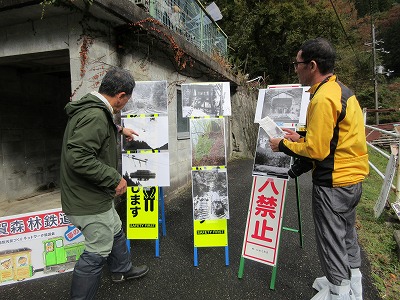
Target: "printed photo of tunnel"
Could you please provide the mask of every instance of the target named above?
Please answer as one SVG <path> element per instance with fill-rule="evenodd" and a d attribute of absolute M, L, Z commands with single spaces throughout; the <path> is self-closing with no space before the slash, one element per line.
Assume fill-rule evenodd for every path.
<path fill-rule="evenodd" d="M 260 89 L 259 91 L 257 107 L 255 117 L 255 123 L 267 116 L 269 117 L 277 123 L 300 123 L 300 116 L 304 114 L 303 110 L 307 107 L 309 100 L 309 93 L 305 93 L 305 88 L 300 86 L 288 87 L 276 88 Z"/>

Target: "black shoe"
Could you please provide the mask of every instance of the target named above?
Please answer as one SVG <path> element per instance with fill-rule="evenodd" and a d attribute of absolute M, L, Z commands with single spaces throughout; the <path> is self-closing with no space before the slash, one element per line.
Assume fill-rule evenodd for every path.
<path fill-rule="evenodd" d="M 130 270 L 124 273 L 111 273 L 111 278 L 114 283 L 118 283 L 127 280 L 138 278 L 145 276 L 148 273 L 149 269 L 146 265 L 142 265 L 137 267 L 132 266 Z"/>

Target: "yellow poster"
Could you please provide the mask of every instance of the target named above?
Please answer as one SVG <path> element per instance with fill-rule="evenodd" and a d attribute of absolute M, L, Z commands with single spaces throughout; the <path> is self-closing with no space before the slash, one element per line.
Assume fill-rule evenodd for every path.
<path fill-rule="evenodd" d="M 198 220 L 194 220 L 194 247 L 209 247 L 228 246 L 227 223 L 227 219 L 219 219 L 217 220 L 206 220 L 202 221 Z"/>
<path fill-rule="evenodd" d="M 135 186 L 127 188 L 127 239 L 158 239 L 158 231 L 159 233 L 158 224 L 158 187 L 150 187 Z"/>

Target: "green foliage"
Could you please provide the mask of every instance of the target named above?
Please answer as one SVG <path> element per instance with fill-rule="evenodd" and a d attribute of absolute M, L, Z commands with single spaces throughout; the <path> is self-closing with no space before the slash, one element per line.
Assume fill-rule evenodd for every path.
<path fill-rule="evenodd" d="M 338 75 L 339 80 L 341 81 L 353 90 L 357 95 L 366 88 L 374 88 L 371 81 L 372 75 L 371 56 L 367 51 L 363 52 L 358 52 L 356 57 L 351 48 L 346 44 L 346 46 L 341 46 L 337 47 L 337 60 L 336 64 L 335 71 Z M 374 106 L 366 106 L 361 103 L 361 107 L 367 107 L 371 108 Z"/>
<path fill-rule="evenodd" d="M 399 95 L 400 79 L 394 80 L 391 84 L 387 84 L 383 75 L 382 74 L 378 88 L 378 104 L 380 108 L 385 109 L 389 109 L 394 108 L 398 110 L 395 112 L 385 112 L 379 113 L 379 119 L 381 124 L 389 123 L 393 123 L 400 122 L 399 99 Z M 375 99 L 374 90 L 372 86 L 360 90 L 357 94 L 357 99 L 359 100 L 361 107 L 371 108 L 375 108 Z M 367 114 L 367 124 L 375 124 L 375 114 Z"/>
<path fill-rule="evenodd" d="M 357 1 L 337 0 L 333 2 L 328 0 L 285 0 L 277 1 L 267 0 L 263 1 L 251 0 L 215 0 L 220 8 L 224 17 L 219 24 L 227 34 L 229 38 L 229 43 L 232 49 L 229 60 L 234 66 L 236 72 L 242 74 L 249 74 L 249 80 L 258 76 L 264 76 L 266 84 L 278 84 L 299 82 L 291 64 L 302 42 L 308 39 L 320 36 L 328 38 L 334 45 L 337 51 L 338 57 L 335 71 L 338 75 L 339 79 L 353 90 L 360 101 L 362 107 L 375 108 L 375 100 L 373 76 L 373 60 L 371 46 L 366 47 L 365 43 L 371 43 L 371 17 L 367 15 L 372 11 L 380 29 L 379 38 L 385 39 L 384 49 L 391 50 L 390 54 L 383 54 L 378 51 L 377 64 L 382 60 L 385 67 L 395 71 L 389 79 L 382 74 L 379 78 L 378 97 L 379 107 L 399 108 L 400 88 L 392 89 L 388 87 L 399 73 L 400 45 L 400 5 L 395 3 L 400 1 L 390 0 L 369 0 Z M 380 123 L 399 121 L 399 114 L 387 114 Z M 358 20 L 357 16 L 367 16 Z"/>
<path fill-rule="evenodd" d="M 212 139 L 208 138 L 208 135 L 205 135 L 205 134 L 198 137 L 198 142 L 195 149 L 195 159 L 196 161 L 200 161 L 203 157 L 209 154 L 213 144 Z"/>
<path fill-rule="evenodd" d="M 372 108 L 375 106 L 374 91 L 372 86 L 364 89 L 363 89 L 357 93 L 357 98 L 359 102 L 361 107 Z"/>
<path fill-rule="evenodd" d="M 383 20 L 378 24 L 378 38 L 384 40 L 383 48 L 390 53 L 381 54 L 383 60 L 383 64 L 386 68 L 395 71 L 391 75 L 391 77 L 400 77 L 400 4 L 397 4 L 389 11 L 382 16 Z"/>
<path fill-rule="evenodd" d="M 391 90 L 389 89 L 387 84 L 381 84 L 379 89 L 379 105 L 383 108 L 399 108 L 399 90 Z M 380 114 L 380 123 L 385 124 L 383 123 L 400 122 L 400 111 L 396 111 L 398 112 L 394 112 L 387 114 Z M 398 80 L 399 82 L 400 84 L 400 80 Z"/>
<path fill-rule="evenodd" d="M 297 82 L 297 77 L 291 64 L 300 46 L 305 40 L 320 36 L 328 38 L 335 44 L 344 44 L 342 30 L 331 7 L 327 6 L 327 1 L 286 0 L 282 1 L 235 1 L 234 8 L 226 1 L 216 1 L 221 8 L 224 16 L 220 24 L 229 37 L 230 44 L 234 50 L 231 54 L 235 61 L 240 61 L 243 73 L 248 73 L 250 78 L 258 76 L 268 77 L 268 83 L 275 84 Z"/>
<path fill-rule="evenodd" d="M 395 3 L 399 1 L 393 0 L 353 0 L 353 2 L 354 2 L 360 17 L 361 17 L 375 13 L 388 10 Z"/>

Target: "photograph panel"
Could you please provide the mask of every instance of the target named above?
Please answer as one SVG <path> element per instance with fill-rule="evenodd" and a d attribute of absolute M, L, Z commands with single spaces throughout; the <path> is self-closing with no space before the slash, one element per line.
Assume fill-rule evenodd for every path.
<path fill-rule="evenodd" d="M 134 87 L 133 91 L 132 96 L 121 112 L 121 116 L 133 115 L 146 114 L 144 115 L 158 114 L 167 115 L 168 111 L 167 81 L 136 81 L 135 89 Z"/>
<path fill-rule="evenodd" d="M 308 106 L 309 94 L 305 92 L 305 88 L 300 86 L 294 86 L 296 87 L 273 88 L 263 89 L 259 91 L 258 99 L 255 117 L 255 121 L 256 123 L 267 116 L 269 117 L 277 123 L 300 123 L 300 117 L 302 122 L 305 117 L 305 112 Z"/>
<path fill-rule="evenodd" d="M 163 152 L 161 153 L 136 153 L 132 154 L 122 153 L 122 171 L 123 177 L 127 182 L 129 186 L 170 186 L 169 152 Z"/>
<path fill-rule="evenodd" d="M 192 166 L 226 166 L 225 132 L 224 127 L 225 123 L 223 118 L 206 118 L 204 119 L 190 119 L 190 134 L 191 140 L 192 162 Z"/>
<path fill-rule="evenodd" d="M 197 220 L 229 219 L 229 208 L 227 178 L 227 172 L 225 168 L 224 170 L 218 169 L 206 170 L 192 171 L 192 185 L 193 207 L 193 219 Z"/>
<path fill-rule="evenodd" d="M 282 152 L 273 152 L 270 147 L 269 138 L 267 134 L 264 129 L 260 127 L 259 130 L 256 150 L 252 175 L 255 176 L 265 176 L 289 179 L 288 173 L 291 163 L 291 157 L 287 155 Z"/>
<path fill-rule="evenodd" d="M 307 110 L 310 100 L 310 94 L 308 91 L 310 87 L 303 87 L 304 92 L 302 96 L 300 112 L 299 119 L 299 124 L 304 125 L 306 124 L 306 114 Z"/>
<path fill-rule="evenodd" d="M 183 117 L 192 117 L 215 116 L 231 116 L 230 86 L 230 82 L 219 82 L 217 83 L 204 83 L 182 84 L 182 113 Z"/>
<path fill-rule="evenodd" d="M 121 121 L 122 126 L 135 130 L 138 134 L 138 136 L 135 136 L 133 141 L 127 141 L 125 137 L 121 136 L 122 142 L 122 152 L 131 151 L 149 150 L 168 151 L 168 116 L 158 116 L 156 117 L 148 117 L 122 118 Z"/>

